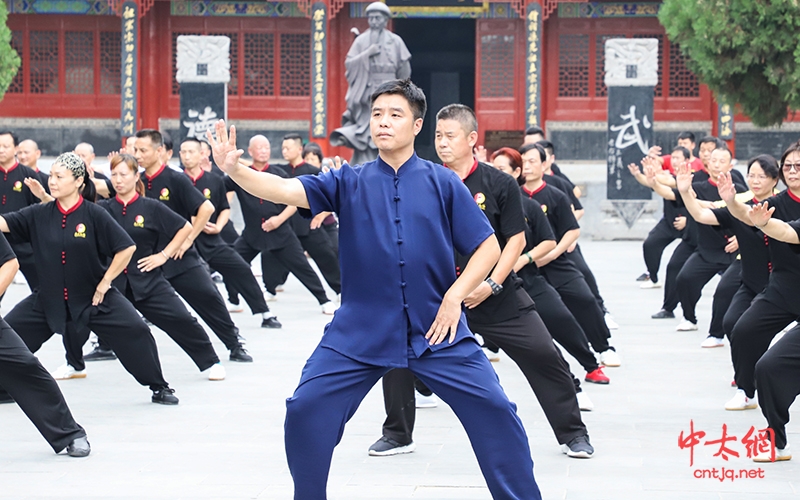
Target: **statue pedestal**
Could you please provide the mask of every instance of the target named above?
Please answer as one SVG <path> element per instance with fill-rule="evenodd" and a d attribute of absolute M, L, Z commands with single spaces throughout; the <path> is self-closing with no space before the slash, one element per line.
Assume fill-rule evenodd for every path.
<path fill-rule="evenodd" d="M 661 203 L 659 200 L 602 200 L 599 207 L 605 215 L 602 221 L 602 226 L 594 235 L 593 240 L 617 240 L 624 239 L 641 240 L 645 239 L 652 228 L 659 220 Z"/>

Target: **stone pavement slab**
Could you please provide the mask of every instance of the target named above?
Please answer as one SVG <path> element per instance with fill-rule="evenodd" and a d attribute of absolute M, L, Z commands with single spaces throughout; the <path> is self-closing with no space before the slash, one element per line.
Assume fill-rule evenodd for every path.
<path fill-rule="evenodd" d="M 304 362 L 319 340 L 327 320 L 310 294 L 292 277 L 271 307 L 285 326 L 279 331 L 260 329 L 260 319 L 247 313 L 233 315 L 256 361 L 252 364 L 231 363 L 219 340 L 211 338 L 227 369 L 227 381 L 211 382 L 198 372 L 187 356 L 160 331 L 154 329 L 166 377 L 182 401 L 175 408 L 150 404 L 150 391 L 138 385 L 116 361 L 88 363 L 88 378 L 59 382 L 76 419 L 86 428 L 93 448 L 89 458 L 77 459 L 54 454 L 16 405 L 0 405 L 0 498 L 25 499 L 113 498 L 118 499 L 290 499 L 293 491 L 283 446 L 284 399 L 292 394 Z M 613 332 L 612 342 L 623 357 L 623 367 L 605 369 L 612 380 L 610 386 L 583 385 L 597 407 L 583 415 L 597 453 L 592 460 L 574 460 L 563 455 L 523 375 L 506 356 L 493 365 L 526 426 L 534 459 L 536 477 L 545 499 L 641 499 L 720 500 L 797 497 L 800 457 L 790 462 L 758 465 L 748 460 L 741 439 L 751 426 L 761 429 L 766 425 L 760 411 L 725 412 L 722 405 L 733 395 L 729 348 L 700 349 L 708 326 L 714 281 L 706 289 L 698 309 L 700 332 L 675 332 L 676 320 L 650 320 L 650 314 L 658 310 L 664 289 L 640 290 L 635 279 L 644 270 L 640 242 L 584 242 L 580 243 L 620 329 Z M 367 449 L 379 436 L 384 414 L 380 385 L 370 392 L 347 427 L 334 455 L 329 484 L 330 500 L 377 499 L 477 500 L 490 498 L 463 429 L 447 405 L 418 411 L 416 430 L 417 452 L 397 457 L 368 457 Z M 714 457 L 720 446 L 697 445 L 691 467 L 689 450 L 678 448 L 679 433 L 689 431 L 690 421 L 712 441 L 721 438 L 723 423 L 737 440 L 728 444 L 740 456 Z M 57 336 L 44 345 L 38 356 L 49 370 L 63 364 L 63 349 Z M 730 471 L 763 469 L 763 478 L 726 480 L 694 478 L 724 468 Z M 3 301 L 3 315 L 26 294 L 26 286 L 13 285 Z M 800 449 L 796 410 L 788 428 L 790 441 Z M 568 358 L 579 379 L 585 375 L 578 364 Z M 492 422 L 486 422 L 486 432 L 492 433 Z"/>

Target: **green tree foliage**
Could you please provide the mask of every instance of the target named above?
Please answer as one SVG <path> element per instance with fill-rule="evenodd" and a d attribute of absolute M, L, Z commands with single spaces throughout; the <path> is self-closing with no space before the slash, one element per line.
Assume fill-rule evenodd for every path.
<path fill-rule="evenodd" d="M 759 127 L 780 124 L 786 118 L 788 110 L 800 110 L 800 6 L 797 0 L 665 0 L 658 16 L 671 41 L 677 43 L 688 58 L 687 65 L 722 101 L 739 104 L 743 112 Z"/>
<path fill-rule="evenodd" d="M 18 53 L 11 46 L 11 32 L 7 26 L 7 9 L 5 0 L 0 0 L 0 99 L 1 101 L 6 91 L 13 80 L 17 72 L 21 62 Z"/>

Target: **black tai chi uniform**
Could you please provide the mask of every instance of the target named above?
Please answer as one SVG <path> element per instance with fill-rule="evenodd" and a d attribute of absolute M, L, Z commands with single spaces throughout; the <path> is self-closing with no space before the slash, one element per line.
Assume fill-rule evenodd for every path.
<path fill-rule="evenodd" d="M 0 384 L 18 404 L 57 454 L 74 440 L 86 436 L 86 432 L 74 419 L 56 382 L 10 326 L 0 318 Z M 0 266 L 16 258 L 4 236 L 0 233 Z"/>
<path fill-rule="evenodd" d="M 42 183 L 43 179 L 33 170 L 16 162 L 8 171 L 0 170 L 1 177 L 0 182 L 0 215 L 16 211 L 31 205 L 39 204 L 40 200 L 34 196 L 30 190 L 24 183 L 25 178 L 33 178 Z M 33 251 L 30 242 L 17 241 L 13 235 L 9 235 L 9 242 L 18 260 L 20 268 L 28 284 L 31 291 L 35 291 L 39 286 L 39 282 L 34 259 Z M 47 180 L 43 181 L 43 186 L 47 189 Z"/>
<path fill-rule="evenodd" d="M 157 201 L 137 195 L 126 204 L 117 197 L 99 202 L 134 241 L 137 248 L 126 269 L 115 279 L 114 284 L 143 316 L 166 333 L 189 355 L 200 371 L 204 371 L 219 361 L 206 332 L 186 308 L 159 268 L 146 273 L 138 269 L 138 260 L 159 253 L 159 239 L 172 239 L 188 222 Z"/>
<path fill-rule="evenodd" d="M 584 276 L 571 260 L 563 254 L 539 270 L 549 283 L 557 290 L 563 302 L 580 325 L 595 352 L 601 353 L 614 348 L 609 345 L 610 332 L 605 322 L 603 310 L 587 283 Z M 522 190 L 523 195 L 539 203 L 550 224 L 557 241 L 561 240 L 568 231 L 580 228 L 572 212 L 568 198 L 559 190 L 544 182 L 536 191 L 528 191 L 523 185 Z"/>
<path fill-rule="evenodd" d="M 734 364 L 736 384 L 749 398 L 753 398 L 756 388 L 761 391 L 761 385 L 757 387 L 754 372 L 757 362 L 767 350 L 771 341 L 782 329 L 800 317 L 800 245 L 785 243 L 769 237 L 768 245 L 772 267 L 768 283 L 764 291 L 758 294 L 750 306 L 742 315 L 733 328 L 731 336 L 731 353 Z M 775 210 L 773 217 L 778 220 L 787 221 L 796 231 L 800 226 L 800 199 L 787 190 L 766 200 Z"/>
<path fill-rule="evenodd" d="M 219 234 L 208 234 L 202 231 L 195 241 L 195 245 L 202 258 L 206 261 L 211 269 L 220 273 L 225 281 L 226 286 L 236 291 L 236 296 L 241 293 L 254 315 L 270 311 L 260 287 L 253 274 L 250 266 Z M 215 223 L 221 211 L 230 209 L 227 198 L 224 178 L 214 174 L 207 174 L 201 170 L 201 174 L 195 179 L 187 175 L 196 189 L 215 206 L 215 211 L 210 218 L 210 222 Z"/>
<path fill-rule="evenodd" d="M 273 295 L 277 292 L 275 288 L 279 283 L 267 279 L 273 262 L 277 262 L 294 274 L 314 296 L 321 305 L 330 301 L 318 277 L 305 256 L 301 245 L 288 220 L 275 230 L 267 232 L 262 229 L 262 224 L 271 217 L 281 214 L 287 206 L 255 197 L 243 189 L 230 178 L 226 178 L 226 190 L 235 192 L 242 208 L 245 227 L 241 235 L 233 246 L 246 262 L 250 262 L 261 253 L 262 273 L 266 290 Z M 284 170 L 267 166 L 262 170 L 284 178 L 288 177 Z"/>
<path fill-rule="evenodd" d="M 491 295 L 475 308 L 465 310 L 469 328 L 505 351 L 520 368 L 531 386 L 560 444 L 569 443 L 572 439 L 588 434 L 582 421 L 569 368 L 536 310 L 536 306 L 522 287 L 522 282 L 512 270 L 502 284 L 504 289 L 497 295 Z M 489 220 L 502 249 L 510 237 L 524 232 L 526 227 L 518 185 L 512 177 L 490 166 L 476 161 L 472 169 L 464 181 L 478 206 Z M 411 442 L 415 411 L 414 378 L 410 370 L 404 369 L 405 374 L 384 379 L 383 389 L 387 415 L 382 434 L 405 446 Z M 456 254 L 456 274 L 465 268 L 471 256 Z"/>
<path fill-rule="evenodd" d="M 79 371 L 84 369 L 81 350 L 90 329 L 110 345 L 127 371 L 140 383 L 156 391 L 169 386 L 163 377 L 155 342 L 148 328 L 127 299 L 112 285 L 99 305 L 92 306 L 93 295 L 107 268 L 107 264 L 117 253 L 134 245 L 133 241 L 105 210 L 80 198 L 78 204 L 65 211 L 57 201 L 31 206 L 3 216 L 14 238 L 31 242 L 41 284 L 40 288 L 15 306 L 5 319 L 33 353 L 56 332 L 62 333 L 68 364 Z"/>
<path fill-rule="evenodd" d="M 238 329 L 233 322 L 224 301 L 217 288 L 202 265 L 198 252 L 193 246 L 185 252 L 181 259 L 169 259 L 162 267 L 165 276 L 175 290 L 205 322 L 225 345 L 228 350 L 239 349 Z M 144 183 L 147 197 L 159 200 L 184 219 L 190 221 L 200 207 L 206 200 L 194 187 L 186 175 L 164 165 L 152 176 L 145 175 Z M 159 243 L 159 251 L 166 247 L 172 239 L 162 237 Z"/>
<path fill-rule="evenodd" d="M 302 217 L 299 213 L 295 213 L 290 220 L 293 229 L 304 249 L 316 263 L 323 277 L 331 288 L 337 294 L 341 294 L 341 281 L 338 254 L 331 242 L 331 238 L 322 226 L 316 229 L 311 229 L 309 220 Z M 272 261 L 263 271 L 265 282 L 271 284 L 268 286 L 276 286 L 285 282 L 289 272 L 278 262 L 268 254 L 266 258 Z M 305 175 L 319 175 L 320 169 L 304 162 L 294 166 L 288 165 L 284 167 L 290 177 L 294 178 Z"/>
<path fill-rule="evenodd" d="M 537 311 L 554 340 L 564 347 L 567 352 L 575 358 L 588 373 L 600 368 L 597 360 L 591 350 L 585 333 L 558 293 L 539 272 L 538 268 L 534 262 L 526 265 L 517 273 L 522 280 L 524 288 L 536 305 Z M 529 251 L 544 241 L 551 240 L 555 241 L 555 236 L 541 206 L 534 200 L 527 198 L 522 198 L 524 212 L 527 224 L 525 252 Z M 576 392 L 580 392 L 580 383 L 575 377 Z"/>

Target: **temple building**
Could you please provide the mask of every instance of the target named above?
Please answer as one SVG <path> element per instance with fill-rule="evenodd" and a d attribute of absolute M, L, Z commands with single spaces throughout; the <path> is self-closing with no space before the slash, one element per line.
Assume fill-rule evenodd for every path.
<path fill-rule="evenodd" d="M 6 0 L 13 45 L 22 57 L 22 67 L 0 104 L 3 125 L 37 140 L 46 154 L 52 155 L 87 140 L 101 152 L 118 148 L 121 138 L 135 128 L 154 127 L 176 132 L 179 118 L 179 85 L 176 79 L 176 38 L 181 35 L 225 35 L 231 38 L 231 79 L 228 85 L 228 119 L 236 123 L 244 138 L 262 132 L 274 142 L 289 132 L 297 132 L 321 144 L 327 153 L 347 154 L 347 150 L 331 147 L 326 139 L 341 122 L 347 88 L 343 61 L 357 31 L 368 30 L 364 3 L 336 0 L 291 2 L 203 0 Z M 792 122 L 777 130 L 760 130 L 715 101 L 711 92 L 688 70 L 679 48 L 668 40 L 657 18 L 661 2 L 583 2 L 548 0 L 476 1 L 464 0 L 386 0 L 395 15 L 389 28 L 403 38 L 411 53 L 412 79 L 425 90 L 431 110 L 418 142 L 420 153 L 433 156 L 432 114 L 446 103 L 461 102 L 475 108 L 479 119 L 480 141 L 489 149 L 518 144 L 524 127 L 542 126 L 556 145 L 558 159 L 605 160 L 607 90 L 604 84 L 604 42 L 613 37 L 659 39 L 659 81 L 655 89 L 655 142 L 670 147 L 681 130 L 729 136 L 739 159 L 763 152 L 777 153 L 800 135 Z"/>

